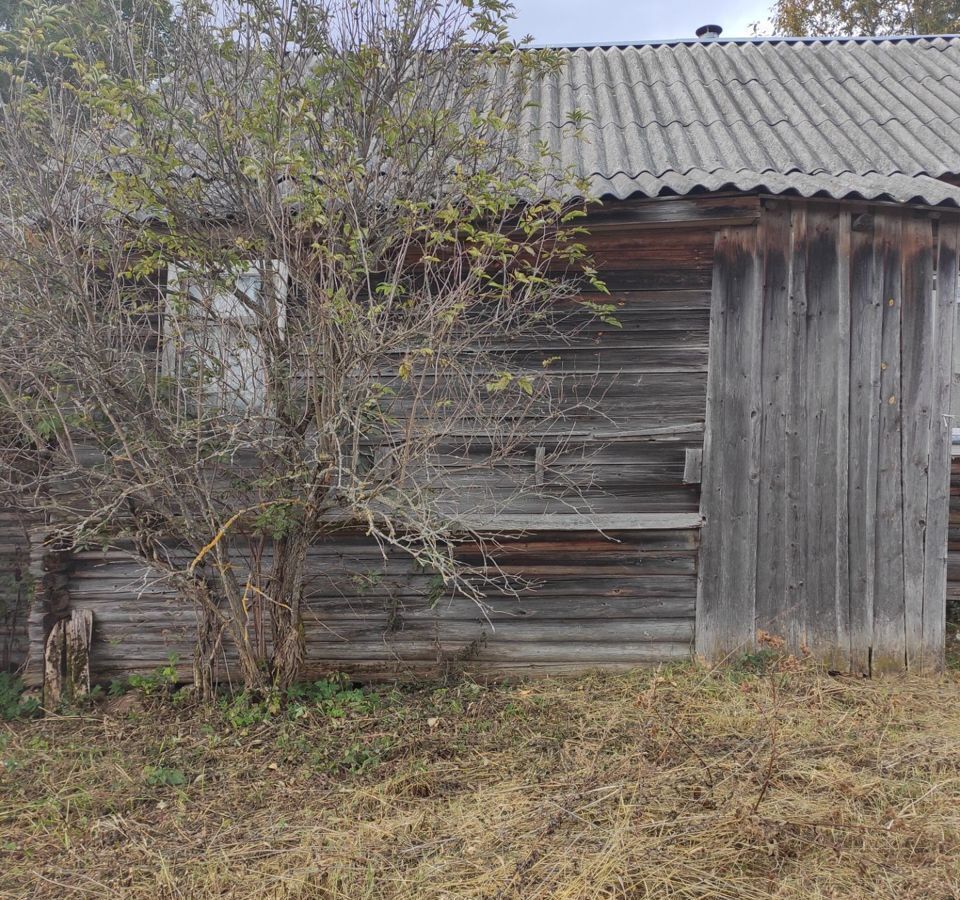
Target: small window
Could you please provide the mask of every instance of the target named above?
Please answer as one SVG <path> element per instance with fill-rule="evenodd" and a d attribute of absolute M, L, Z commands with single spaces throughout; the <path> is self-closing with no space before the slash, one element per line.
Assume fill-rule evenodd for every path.
<path fill-rule="evenodd" d="M 267 366 L 263 338 L 273 327 L 283 334 L 286 316 L 287 274 L 285 266 L 277 260 L 242 271 L 233 279 L 211 279 L 178 265 L 170 265 L 167 275 L 167 299 L 164 312 L 162 374 L 173 381 L 185 402 L 192 405 L 202 400 L 206 408 L 234 412 L 263 408 L 267 393 Z M 270 290 L 264 290 L 266 277 Z"/>

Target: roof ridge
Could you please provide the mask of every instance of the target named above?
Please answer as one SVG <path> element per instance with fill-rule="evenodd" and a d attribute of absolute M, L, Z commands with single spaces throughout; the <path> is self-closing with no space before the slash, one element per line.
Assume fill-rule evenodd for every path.
<path fill-rule="evenodd" d="M 695 125 L 699 125 L 708 128 L 720 125 L 736 125 L 740 124 L 750 127 L 758 125 L 766 125 L 774 129 L 783 124 L 792 125 L 791 121 L 786 115 L 774 120 L 762 118 L 750 119 L 743 116 L 727 119 L 718 116 L 712 119 L 695 118 L 687 120 L 676 118 L 664 121 L 655 118 L 645 122 L 631 119 L 606 122 L 602 124 L 589 120 L 582 123 L 582 127 L 603 131 L 609 128 L 624 132 L 632 126 L 642 130 L 652 126 L 658 126 L 665 129 L 674 126 L 685 128 Z M 850 115 L 842 119 L 832 119 L 828 116 L 804 123 L 816 128 L 828 123 L 839 127 L 851 123 L 861 127 L 873 123 L 882 127 L 893 121 L 906 125 L 917 122 L 927 125 L 935 121 L 943 122 L 947 126 L 951 126 L 960 119 L 960 113 L 950 118 L 941 118 L 935 114 L 925 118 L 915 114 L 909 118 L 901 119 L 890 112 L 884 120 L 872 116 L 859 121 Z M 551 119 L 537 121 L 536 128 L 566 129 L 571 126 L 569 122 L 558 122 Z"/>
<path fill-rule="evenodd" d="M 620 168 L 611 175 L 598 171 L 587 172 L 588 177 L 596 176 L 610 178 L 620 175 L 629 178 L 637 178 L 645 176 L 661 179 L 672 174 L 688 177 L 701 173 L 709 175 L 724 174 L 758 176 L 774 176 L 787 179 L 792 175 L 799 175 L 812 178 L 837 179 L 851 178 L 856 179 L 867 179 L 873 177 L 881 179 L 902 178 L 911 180 L 926 179 L 938 181 L 950 173 L 948 169 L 938 176 L 922 170 L 911 173 L 901 170 L 887 172 L 874 168 L 860 173 L 848 168 L 836 173 L 821 169 L 809 171 L 797 166 L 793 166 L 783 171 L 767 166 L 760 168 L 745 166 L 734 167 L 719 165 L 709 166 L 696 165 L 683 168 L 651 168 L 641 169 L 631 172 Z"/>
<path fill-rule="evenodd" d="M 639 79 L 628 81 L 619 81 L 603 78 L 592 83 L 585 79 L 577 81 L 554 81 L 558 86 L 578 90 L 589 90 L 594 87 L 603 87 L 612 88 L 622 86 L 632 89 L 657 87 L 671 88 L 682 86 L 700 85 L 706 87 L 717 84 L 723 87 L 737 85 L 744 87 L 750 84 L 766 85 L 758 74 L 747 78 L 735 77 L 727 79 L 720 77 L 706 79 L 696 78 L 688 80 L 681 78 L 666 79 L 661 77 L 651 81 Z M 846 82 L 853 80 L 859 84 L 882 83 L 892 80 L 899 84 L 904 83 L 905 79 L 889 73 L 880 78 L 870 78 L 857 73 L 850 73 L 840 77 L 831 76 L 824 78 L 818 78 L 813 74 L 803 78 L 794 76 L 779 80 L 777 84 L 784 85 L 794 83 L 799 85 L 832 83 L 843 86 Z M 937 75 L 928 73 L 921 77 L 912 76 L 908 79 L 918 84 L 931 80 L 937 83 L 941 83 L 948 78 L 960 79 L 960 74 L 948 70 Z"/>
<path fill-rule="evenodd" d="M 781 36 L 717 37 L 706 40 L 695 37 L 674 38 L 670 39 L 620 40 L 574 44 L 558 43 L 530 44 L 520 49 L 535 50 L 600 50 L 651 47 L 670 47 L 686 45 L 709 47 L 717 45 L 782 44 L 812 45 L 817 44 L 840 44 L 931 43 L 938 40 L 947 42 L 960 41 L 960 34 L 945 33 L 943 34 L 857 36 Z"/>

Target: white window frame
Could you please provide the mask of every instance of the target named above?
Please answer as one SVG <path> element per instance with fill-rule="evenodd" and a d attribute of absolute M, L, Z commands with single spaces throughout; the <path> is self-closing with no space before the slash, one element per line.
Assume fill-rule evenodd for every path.
<path fill-rule="evenodd" d="M 233 366 L 238 372 L 235 392 L 231 397 L 209 398 L 211 406 L 226 403 L 227 410 L 237 412 L 262 408 L 265 387 L 263 376 L 257 377 L 257 356 L 261 359 L 260 366 L 261 372 L 264 364 L 249 332 L 240 334 L 231 341 L 230 330 L 256 320 L 256 314 L 237 296 L 237 292 L 227 290 L 214 295 L 210 307 L 217 320 L 204 322 L 204 331 L 209 335 L 211 329 L 217 333 L 211 339 L 224 348 L 220 355 L 224 364 L 231 365 L 222 357 L 233 356 Z M 164 309 L 163 344 L 161 359 L 161 375 L 176 378 L 185 352 L 189 352 L 189 327 L 185 327 L 185 321 L 189 321 L 190 313 L 172 309 L 171 297 L 180 292 L 185 281 L 184 275 L 185 269 L 173 262 L 167 266 L 166 300 Z M 289 270 L 282 261 L 274 260 L 269 264 L 251 266 L 238 274 L 235 282 L 238 286 L 245 280 L 262 278 L 270 271 L 274 280 L 275 295 L 279 302 L 278 323 L 282 332 L 286 323 L 287 290 Z M 240 346 L 241 339 L 246 346 Z"/>

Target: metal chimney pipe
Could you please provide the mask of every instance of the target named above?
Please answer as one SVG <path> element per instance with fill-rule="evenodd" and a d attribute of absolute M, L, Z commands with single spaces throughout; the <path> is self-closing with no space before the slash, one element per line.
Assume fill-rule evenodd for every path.
<path fill-rule="evenodd" d="M 705 41 L 716 39 L 721 35 L 723 30 L 721 26 L 713 24 L 707 24 L 698 28 L 695 33 L 698 38 Z"/>

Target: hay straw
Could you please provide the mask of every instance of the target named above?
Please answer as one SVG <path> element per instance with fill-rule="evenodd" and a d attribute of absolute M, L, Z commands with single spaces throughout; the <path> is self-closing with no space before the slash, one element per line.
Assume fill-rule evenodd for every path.
<path fill-rule="evenodd" d="M 863 681 L 830 678 L 811 669 L 753 675 L 712 673 L 693 667 L 489 687 L 469 683 L 382 692 L 374 711 L 268 722 L 238 732 L 209 709 L 145 708 L 3 726 L 0 735 L 0 896 L 176 898 L 509 898 L 565 900 L 654 897 L 698 898 L 959 897 L 960 889 L 960 677 Z M 147 766 L 175 768 L 188 778 L 184 786 L 147 785 Z"/>

